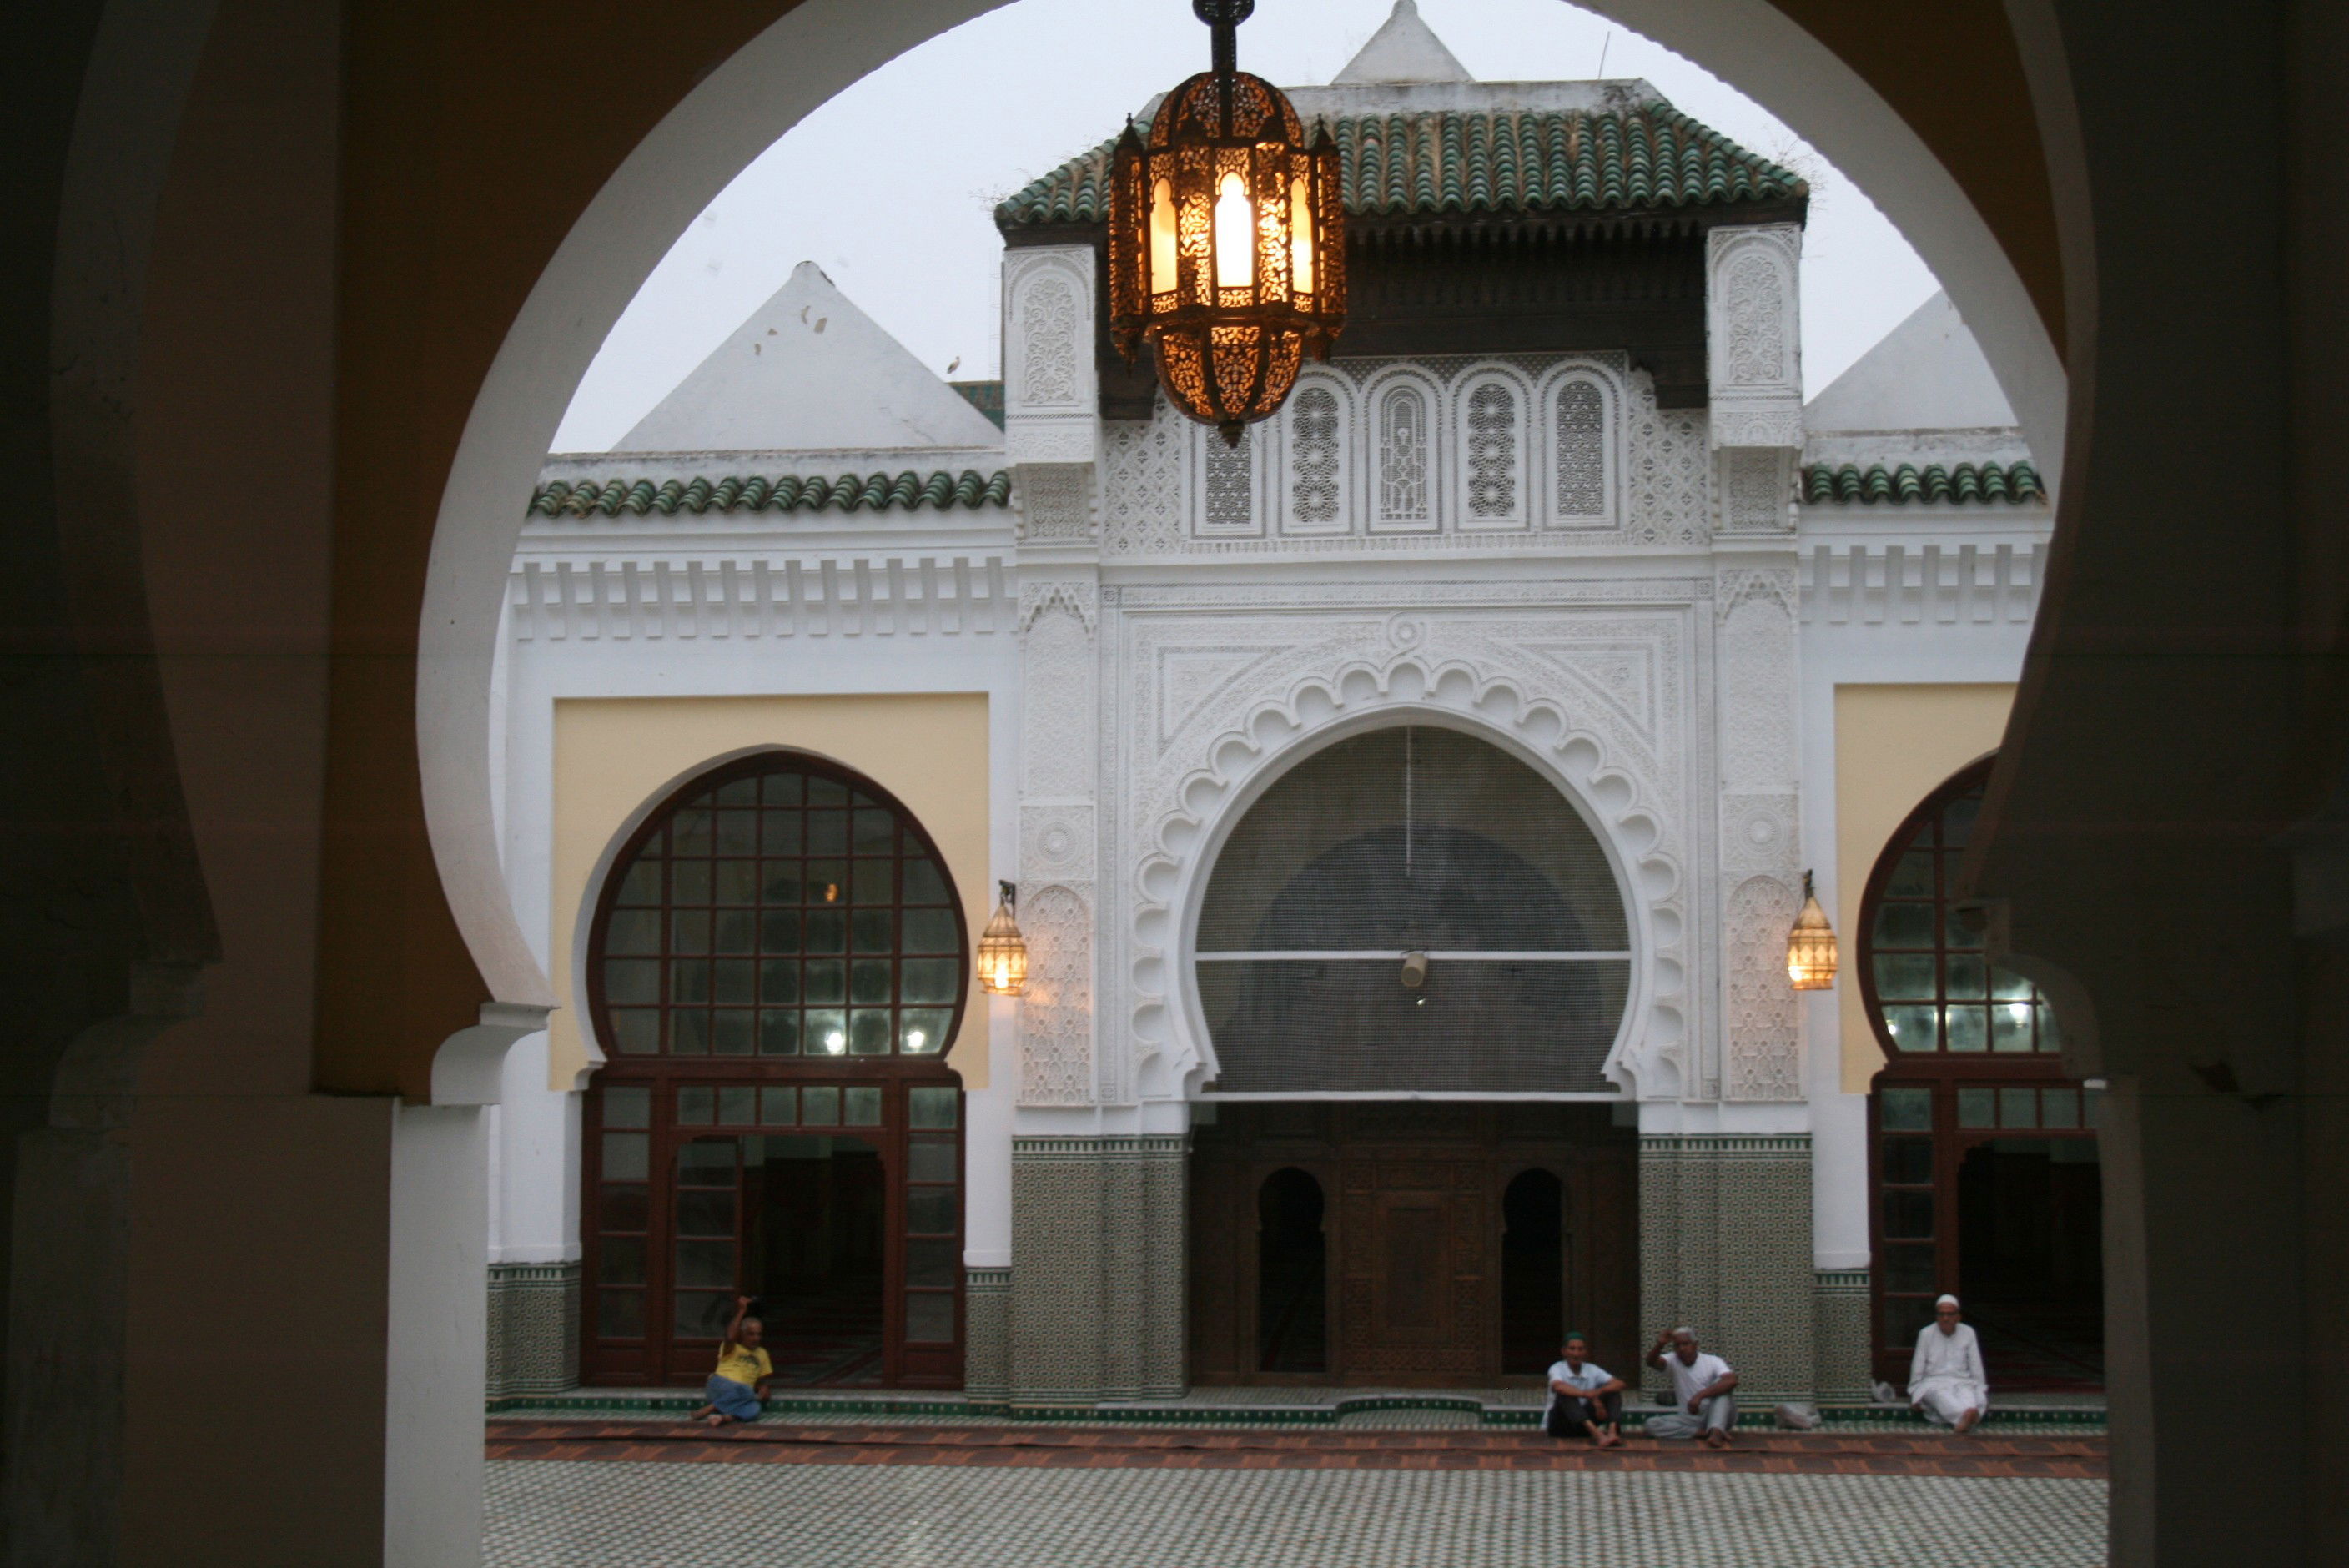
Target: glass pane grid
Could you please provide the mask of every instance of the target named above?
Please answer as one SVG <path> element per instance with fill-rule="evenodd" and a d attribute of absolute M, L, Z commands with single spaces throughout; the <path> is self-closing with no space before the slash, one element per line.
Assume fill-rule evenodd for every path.
<path fill-rule="evenodd" d="M 1897 1050 L 1961 1055 L 2045 1054 L 2057 1048 L 2058 1037 L 2048 1004 L 2024 977 L 1988 965 L 1982 953 L 1982 937 L 1958 919 L 1953 892 L 1967 838 L 1980 805 L 1982 784 L 1976 780 L 1938 805 L 1891 862 L 1862 922 L 1878 1020 Z"/>
<path fill-rule="evenodd" d="M 838 779 L 787 760 L 765 774 L 731 779 L 674 807 L 616 875 L 603 928 L 599 994 L 616 1055 L 683 1057 L 934 1056 L 945 1050 L 968 980 L 968 957 L 950 883 L 916 833 L 895 811 Z"/>

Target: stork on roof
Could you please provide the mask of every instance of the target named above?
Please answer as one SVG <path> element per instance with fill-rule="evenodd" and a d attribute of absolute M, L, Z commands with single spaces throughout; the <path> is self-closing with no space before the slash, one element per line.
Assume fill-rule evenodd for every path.
<path fill-rule="evenodd" d="M 1475 79 L 1419 15 L 1414 0 L 1398 0 L 1389 17 L 1332 80 L 1332 85 L 1455 82 L 1468 82 Z"/>
<path fill-rule="evenodd" d="M 1003 437 L 990 421 L 849 300 L 812 262 L 802 262 L 782 286 L 629 431 L 615 449 L 626 451 L 734 451 L 999 446 Z"/>

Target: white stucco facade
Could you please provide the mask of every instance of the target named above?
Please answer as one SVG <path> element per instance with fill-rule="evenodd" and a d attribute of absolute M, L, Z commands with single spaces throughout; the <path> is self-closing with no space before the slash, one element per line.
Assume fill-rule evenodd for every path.
<path fill-rule="evenodd" d="M 1015 881 L 1039 989 L 967 1014 L 988 1068 L 967 1112 L 966 1267 L 1019 1274 L 1014 1140 L 1181 1140 L 1217 1094 L 1218 1058 L 1194 981 L 1194 925 L 1214 854 L 1247 807 L 1297 760 L 1345 736 L 1404 722 L 1462 729 L 1528 763 L 1574 804 L 1603 845 L 1630 914 L 1632 977 L 1600 1088 L 1531 1097 L 1615 1100 L 1645 1139 L 1807 1140 L 1810 1264 L 1824 1274 L 1869 1267 L 1865 1094 L 1852 1092 L 1836 995 L 1798 995 L 1785 985 L 1785 943 L 1809 871 L 1827 908 L 1870 867 L 1837 863 L 1837 690 L 1861 686 L 2009 685 L 2021 669 L 2050 521 L 2044 495 L 1982 500 L 1917 480 L 1935 469 L 2028 466 L 2030 454 L 1963 326 L 1939 295 L 1806 408 L 1801 395 L 1798 225 L 1717 224 L 1705 237 L 1706 402 L 1661 407 L 1653 375 L 1621 351 L 1338 357 L 1307 368 L 1284 410 L 1234 448 L 1160 402 L 1150 419 L 1104 419 L 1092 343 L 1101 281 L 1090 244 L 1023 244 L 1006 253 L 1004 429 L 927 373 L 809 266 L 636 429 L 657 447 L 550 459 L 509 579 L 495 726 L 503 868 L 520 923 L 583 1029 L 581 1071 L 556 1066 L 542 1036 L 511 1053 L 491 1121 L 493 1270 L 575 1264 L 581 1252 L 581 1099 L 601 1054 L 585 1016 L 584 905 L 556 906 L 557 707 L 569 700 L 985 694 L 988 880 Z M 854 507 L 736 503 L 745 482 L 814 481 Z M 1472 88 L 1371 86 L 1382 101 Z"/>

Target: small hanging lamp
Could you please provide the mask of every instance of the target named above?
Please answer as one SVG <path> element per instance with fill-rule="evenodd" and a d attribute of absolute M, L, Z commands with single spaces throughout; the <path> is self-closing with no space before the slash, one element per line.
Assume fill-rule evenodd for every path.
<path fill-rule="evenodd" d="M 1216 427 L 1234 447 L 1247 424 L 1272 416 L 1288 397 L 1303 357 L 1324 358 L 1345 319 L 1344 223 L 1340 151 L 1321 127 L 1309 147 L 1299 116 L 1277 87 L 1236 68 L 1236 28 L 1253 11 L 1254 0 L 1194 0 L 1194 13 L 1212 29 L 1212 68 L 1183 81 L 1164 98 L 1144 138 L 1130 122 L 1112 156 L 1109 227 L 1109 305 L 1112 339 L 1129 361 L 1147 341 L 1169 399 L 1188 417 Z"/>
<path fill-rule="evenodd" d="M 978 969 L 982 988 L 988 994 L 1016 995 L 1023 990 L 1028 966 L 1028 947 L 1016 922 L 1016 886 L 1010 882 L 1000 882 L 1000 901 L 978 944 Z"/>
<path fill-rule="evenodd" d="M 1796 990 L 1822 990 L 1831 987 L 1839 966 L 1837 938 L 1825 913 L 1814 895 L 1812 873 L 1805 872 L 1804 903 L 1788 937 L 1787 971 L 1792 987 Z"/>

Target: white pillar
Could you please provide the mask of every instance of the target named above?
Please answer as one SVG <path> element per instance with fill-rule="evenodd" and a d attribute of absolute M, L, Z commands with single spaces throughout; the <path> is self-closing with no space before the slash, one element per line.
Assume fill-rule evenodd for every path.
<path fill-rule="evenodd" d="M 485 1470 L 483 1389 L 486 1371 L 486 1153 L 481 1107 L 399 1107 L 392 1130 L 387 1321 L 384 1556 L 386 1568 L 477 1568 L 481 1561 Z"/>

